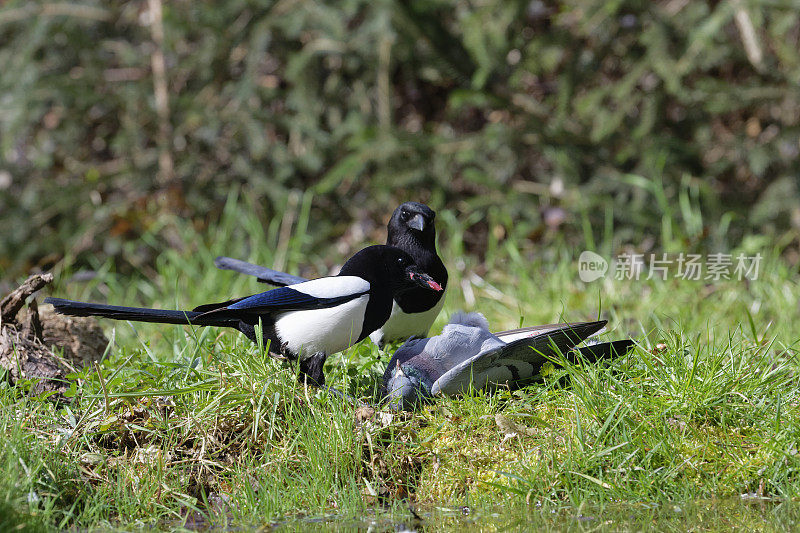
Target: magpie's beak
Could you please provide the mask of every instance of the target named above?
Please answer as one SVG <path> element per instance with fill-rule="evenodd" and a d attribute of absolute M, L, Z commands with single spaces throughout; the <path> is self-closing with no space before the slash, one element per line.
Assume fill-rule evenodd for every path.
<path fill-rule="evenodd" d="M 443 290 L 440 284 L 436 282 L 433 278 L 426 274 L 417 272 L 417 271 L 410 269 L 406 271 L 410 279 L 418 285 L 427 289 L 439 292 Z"/>
<path fill-rule="evenodd" d="M 420 214 L 415 214 L 407 223 L 408 227 L 419 231 L 423 231 L 425 226 L 425 222 L 424 217 Z"/>

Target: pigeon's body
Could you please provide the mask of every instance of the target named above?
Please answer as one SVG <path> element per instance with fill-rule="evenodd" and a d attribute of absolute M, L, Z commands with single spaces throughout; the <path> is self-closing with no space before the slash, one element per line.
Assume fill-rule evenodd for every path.
<path fill-rule="evenodd" d="M 431 377 L 435 376 L 434 381 L 462 362 L 468 360 L 482 351 L 503 347 L 505 343 L 489 331 L 488 325 L 483 317 L 476 313 L 455 318 L 445 326 L 441 334 L 433 337 L 409 340 L 396 351 L 390 363 L 389 369 L 397 365 L 409 365 Z M 470 321 L 466 323 L 458 321 L 465 319 Z"/>
<path fill-rule="evenodd" d="M 394 407 L 412 408 L 420 402 L 438 394 L 453 395 L 463 393 L 471 388 L 484 389 L 499 386 L 519 387 L 537 377 L 543 364 L 558 353 L 569 354 L 578 344 L 604 327 L 605 321 L 569 324 L 557 324 L 527 328 L 494 334 L 490 332 L 485 319 L 478 313 L 456 314 L 440 335 L 431 338 L 410 340 L 398 349 L 391 360 L 384 375 L 385 394 Z M 596 359 L 627 350 L 630 341 L 620 341 L 579 349 L 587 358 Z"/>

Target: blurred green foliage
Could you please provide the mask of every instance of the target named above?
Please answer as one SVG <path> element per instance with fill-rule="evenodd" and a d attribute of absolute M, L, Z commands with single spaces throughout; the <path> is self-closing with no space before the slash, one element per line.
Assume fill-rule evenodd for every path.
<path fill-rule="evenodd" d="M 302 189 L 311 205 L 311 247 L 343 233 L 351 221 L 370 217 L 382 225 L 398 200 L 417 199 L 464 217 L 466 251 L 482 255 L 489 240 L 511 235 L 530 246 L 553 237 L 660 248 L 732 247 L 748 234 L 765 233 L 796 254 L 800 212 L 798 190 L 800 139 L 800 29 L 796 2 L 776 0 L 686 1 L 569 0 L 560 2 L 479 0 L 389 1 L 172 1 L 163 3 L 163 41 L 159 38 L 153 10 L 161 0 L 51 3 L 11 0 L 0 6 L 0 277 L 46 263 L 68 251 L 80 261 L 88 254 L 118 255 L 121 241 L 133 240 L 161 224 L 167 212 L 195 220 L 200 230 L 215 221 L 231 191 L 253 198 L 265 225 Z M 157 56 L 163 55 L 168 103 L 159 110 Z M 142 252 L 145 260 L 172 243 L 166 230 Z M 665 231 L 674 219 L 682 231 Z"/>

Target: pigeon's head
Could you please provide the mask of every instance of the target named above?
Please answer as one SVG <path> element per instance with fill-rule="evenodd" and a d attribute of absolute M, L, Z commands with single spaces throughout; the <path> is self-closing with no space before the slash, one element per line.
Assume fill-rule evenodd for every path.
<path fill-rule="evenodd" d="M 387 243 L 396 246 L 400 246 L 402 242 L 417 241 L 425 245 L 434 246 L 436 232 L 434 224 L 435 212 L 426 205 L 418 202 L 405 202 L 396 208 L 388 224 L 388 236 Z"/>
<path fill-rule="evenodd" d="M 385 384 L 386 388 L 385 399 L 389 408 L 393 410 L 403 410 L 412 411 L 432 397 L 430 380 L 426 379 L 423 371 L 410 365 L 401 365 L 399 360 Z"/>

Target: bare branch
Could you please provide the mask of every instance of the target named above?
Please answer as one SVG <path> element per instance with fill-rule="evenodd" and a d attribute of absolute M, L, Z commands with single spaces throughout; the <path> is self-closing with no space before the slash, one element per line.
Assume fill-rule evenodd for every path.
<path fill-rule="evenodd" d="M 14 322 L 17 314 L 24 304 L 26 299 L 34 293 L 53 281 L 53 277 L 52 273 L 46 273 L 44 274 L 38 274 L 31 276 L 19 287 L 7 295 L 0 303 L 0 323 Z"/>

